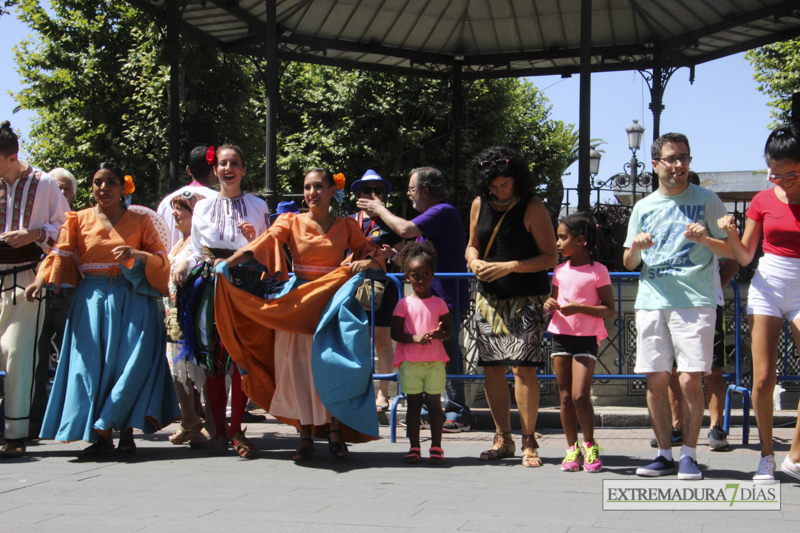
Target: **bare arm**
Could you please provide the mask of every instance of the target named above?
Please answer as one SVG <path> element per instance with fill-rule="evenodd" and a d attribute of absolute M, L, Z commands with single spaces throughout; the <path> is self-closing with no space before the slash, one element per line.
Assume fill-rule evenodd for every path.
<path fill-rule="evenodd" d="M 601 305 L 592 306 L 568 300 L 568 304 L 559 306 L 559 310 L 563 315 L 568 316 L 579 313 L 598 318 L 611 318 L 615 316 L 614 299 L 610 284 L 598 288 L 597 290 L 601 300 Z"/>
<path fill-rule="evenodd" d="M 371 218 L 379 217 L 391 230 L 404 239 L 414 238 L 422 234 L 418 227 L 412 222 L 397 216 L 392 213 L 377 199 L 368 199 L 362 198 L 357 201 L 357 207 L 369 214 Z"/>
<path fill-rule="evenodd" d="M 482 263 L 480 251 L 478 247 L 477 226 L 481 203 L 481 199 L 479 195 L 472 202 L 470 211 L 469 232 L 469 237 L 465 254 L 465 257 L 468 264 L 472 268 L 471 263 L 474 258 L 476 265 Z"/>
<path fill-rule="evenodd" d="M 715 255 L 729 259 L 735 258 L 727 239 L 718 239 L 708 236 L 707 230 L 704 225 L 697 223 L 691 223 L 686 225 L 686 229 L 684 234 L 687 239 L 691 241 L 704 246 L 711 250 Z"/>
<path fill-rule="evenodd" d="M 641 262 L 641 251 L 651 248 L 655 245 L 651 233 L 643 233 L 637 235 L 632 242 L 631 247 L 624 250 L 623 259 L 623 263 L 626 269 L 630 271 L 635 270 Z"/>
<path fill-rule="evenodd" d="M 734 258 L 743 266 L 747 266 L 753 261 L 762 232 L 762 224 L 749 218 L 747 219 L 744 232 L 740 239 L 734 218 L 730 215 L 726 215 L 718 220 L 718 226 L 726 232 Z"/>

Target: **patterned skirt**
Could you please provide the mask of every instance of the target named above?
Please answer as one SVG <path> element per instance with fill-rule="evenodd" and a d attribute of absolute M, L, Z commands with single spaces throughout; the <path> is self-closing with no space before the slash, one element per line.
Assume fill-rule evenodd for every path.
<path fill-rule="evenodd" d="M 542 337 L 545 330 L 546 316 L 543 305 L 548 296 L 525 296 L 502 299 L 478 293 L 476 300 L 475 332 L 480 366 L 543 366 L 546 361 L 541 349 Z"/>

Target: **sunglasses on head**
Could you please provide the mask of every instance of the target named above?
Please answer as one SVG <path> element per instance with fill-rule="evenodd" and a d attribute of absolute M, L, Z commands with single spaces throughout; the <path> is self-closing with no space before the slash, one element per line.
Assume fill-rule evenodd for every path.
<path fill-rule="evenodd" d="M 508 167 L 510 163 L 510 159 L 502 159 L 498 160 L 479 161 L 478 164 L 481 170 L 485 172 L 488 172 L 495 168 L 499 172 L 505 171 Z"/>
<path fill-rule="evenodd" d="M 384 188 L 382 187 L 375 187 L 363 186 L 359 188 L 359 193 L 371 194 L 373 193 L 377 195 L 381 195 L 384 194 Z"/>

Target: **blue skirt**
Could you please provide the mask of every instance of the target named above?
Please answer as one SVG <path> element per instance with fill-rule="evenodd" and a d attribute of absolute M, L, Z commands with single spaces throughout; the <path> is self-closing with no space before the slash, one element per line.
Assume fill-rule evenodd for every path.
<path fill-rule="evenodd" d="M 73 297 L 55 378 L 40 434 L 42 438 L 60 441 L 97 441 L 96 430 L 122 430 L 132 427 L 151 434 L 181 416 L 166 358 L 166 334 L 162 315 L 157 306 L 152 289 L 137 283 L 137 290 L 128 278 L 132 273 L 126 269 L 125 276 L 111 277 L 86 276 L 79 285 Z"/>

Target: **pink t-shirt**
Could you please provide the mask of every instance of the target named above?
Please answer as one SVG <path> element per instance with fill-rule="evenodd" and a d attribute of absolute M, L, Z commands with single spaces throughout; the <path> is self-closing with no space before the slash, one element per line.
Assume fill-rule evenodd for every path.
<path fill-rule="evenodd" d="M 763 225 L 763 252 L 783 257 L 800 258 L 800 205 L 790 205 L 782 202 L 776 195 L 774 188 L 758 192 L 753 199 L 746 213 L 747 217 Z"/>
<path fill-rule="evenodd" d="M 436 296 L 423 299 L 412 297 L 405 297 L 400 300 L 394 310 L 393 315 L 404 317 L 404 332 L 413 335 L 420 335 L 436 329 L 440 321 L 440 317 L 448 314 L 449 310 L 444 300 Z M 429 345 L 397 343 L 393 366 L 398 368 L 403 361 L 429 362 L 434 361 L 448 361 L 448 356 L 440 339 L 434 339 Z"/>
<path fill-rule="evenodd" d="M 560 305 L 568 304 L 568 300 L 594 306 L 599 305 L 601 301 L 597 288 L 610 285 L 610 276 L 606 267 L 595 260 L 594 265 L 590 264 L 574 267 L 569 262 L 558 265 L 553 271 L 553 285 L 559 287 L 557 300 Z M 563 316 L 558 310 L 553 316 L 548 327 L 548 331 L 557 334 L 577 336 L 596 336 L 598 344 L 608 336 L 603 319 L 580 313 L 569 316 Z"/>

